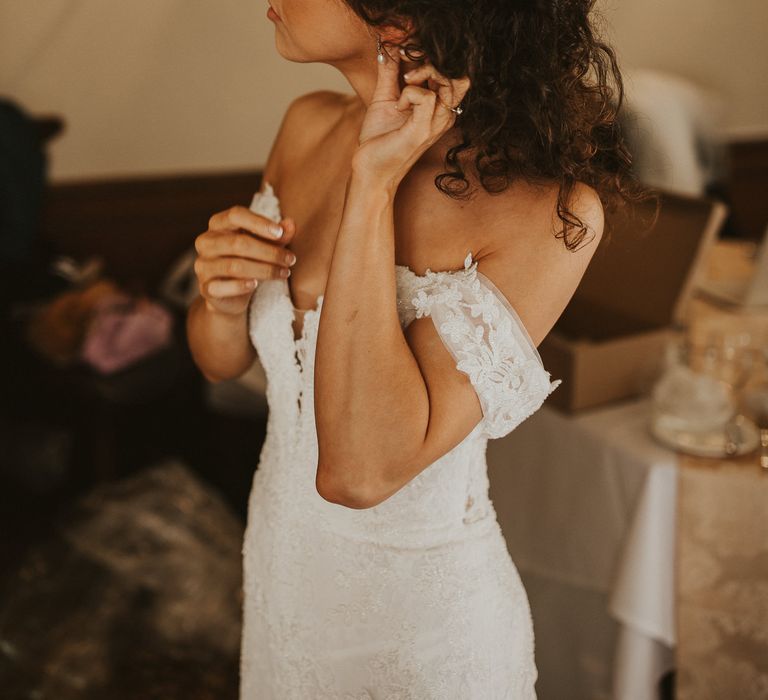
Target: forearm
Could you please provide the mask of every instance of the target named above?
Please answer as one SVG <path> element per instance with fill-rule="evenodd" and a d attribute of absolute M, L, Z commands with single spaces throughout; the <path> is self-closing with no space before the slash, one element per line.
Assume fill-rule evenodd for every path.
<path fill-rule="evenodd" d="M 202 296 L 198 296 L 192 303 L 188 311 L 186 324 L 189 347 L 195 362 L 209 381 L 218 381 L 235 378 L 243 374 L 252 364 L 256 356 L 256 352 L 252 345 L 248 336 L 247 319 L 245 315 L 229 315 L 215 312 L 208 309 Z"/>
<path fill-rule="evenodd" d="M 426 386 L 415 358 L 406 341 L 397 312 L 393 206 L 395 190 L 353 174 L 348 182 L 345 204 L 326 287 L 316 349 L 314 394 L 319 451 L 318 480 L 333 484 L 333 489 L 346 494 L 380 493 L 397 480 L 397 473 L 413 459 L 423 444 L 429 419 L 429 404 Z"/>

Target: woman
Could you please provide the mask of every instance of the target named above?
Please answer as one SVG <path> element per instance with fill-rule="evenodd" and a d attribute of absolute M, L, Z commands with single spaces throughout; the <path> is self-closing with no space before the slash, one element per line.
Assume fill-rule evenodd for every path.
<path fill-rule="evenodd" d="M 533 634 L 528 601 L 488 498 L 485 452 L 487 440 L 504 436 L 534 412 L 561 380 L 551 381 L 536 349 L 572 296 L 603 233 L 603 203 L 633 196 L 628 158 L 617 129 L 608 72 L 621 80 L 612 51 L 593 36 L 588 1 L 521 3 L 496 0 L 450 3 L 418 0 L 276 0 L 270 9 L 279 53 L 290 61 L 330 63 L 349 80 L 353 95 L 317 91 L 294 100 L 285 116 L 250 210 L 238 205 L 214 215 L 196 242 L 200 297 L 189 310 L 188 329 L 193 356 L 211 382 L 240 376 L 258 356 L 268 376 L 269 426 L 251 491 L 244 547 L 244 619 L 241 658 L 241 700 L 535 698 Z"/>

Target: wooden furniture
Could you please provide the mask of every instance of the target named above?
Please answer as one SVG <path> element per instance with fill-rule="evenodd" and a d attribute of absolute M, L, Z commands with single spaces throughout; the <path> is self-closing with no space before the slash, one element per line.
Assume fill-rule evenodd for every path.
<path fill-rule="evenodd" d="M 80 259 L 95 255 L 103 257 L 109 277 L 132 289 L 153 292 L 177 256 L 194 244 L 194 238 L 206 230 L 209 218 L 215 213 L 235 204 L 248 205 L 261 183 L 261 170 L 187 175 L 182 174 L 166 176 L 71 182 L 50 187 L 46 195 L 42 224 L 42 235 L 57 251 Z"/>

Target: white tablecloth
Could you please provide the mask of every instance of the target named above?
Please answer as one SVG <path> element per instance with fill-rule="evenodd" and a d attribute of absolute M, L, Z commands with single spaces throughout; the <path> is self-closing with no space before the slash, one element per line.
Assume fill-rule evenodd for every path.
<path fill-rule="evenodd" d="M 540 700 L 609 700 L 656 700 L 658 680 L 671 666 L 674 643 L 674 561 L 677 455 L 657 443 L 648 431 L 649 400 L 639 399 L 569 416 L 545 405 L 507 437 L 489 442 L 488 455 L 491 494 L 509 549 L 529 593 L 537 636 L 538 688 Z"/>

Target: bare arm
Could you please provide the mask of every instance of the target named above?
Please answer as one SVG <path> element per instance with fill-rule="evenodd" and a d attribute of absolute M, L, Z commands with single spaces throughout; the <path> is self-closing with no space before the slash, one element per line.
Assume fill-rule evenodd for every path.
<path fill-rule="evenodd" d="M 222 314 L 207 308 L 205 299 L 200 296 L 191 303 L 187 316 L 186 327 L 191 353 L 196 364 L 207 379 L 212 382 L 216 382 L 240 376 L 249 369 L 256 357 L 256 352 L 248 336 L 246 313 L 235 315 Z"/>
<path fill-rule="evenodd" d="M 261 281 L 285 277 L 296 256 L 282 248 L 295 232 L 295 224 L 292 219 L 283 219 L 279 228 L 269 219 L 241 205 L 236 205 L 211 217 L 208 230 L 196 238 L 195 245 L 198 255 L 194 263 L 200 294 L 188 310 L 186 327 L 190 349 L 194 360 L 208 380 L 214 382 L 238 377 L 250 367 L 257 353 L 249 340 L 248 315 L 254 290 Z"/>
<path fill-rule="evenodd" d="M 319 453 L 316 487 L 325 499 L 354 508 L 367 508 L 384 501 L 430 464 L 461 442 L 482 419 L 481 404 L 466 374 L 459 371 L 429 318 L 415 319 L 403 332 L 396 309 L 396 285 L 394 259 L 393 191 L 379 182 L 373 183 L 353 171 L 348 182 L 346 202 L 332 262 L 319 327 L 315 366 L 315 398 Z M 522 289 L 514 279 L 526 276 L 509 248 L 488 256 L 479 265 L 499 282 L 501 291 L 521 303 L 517 305 L 523 319 L 537 319 L 527 325 L 534 329 L 537 342 L 554 323 L 577 286 L 597 243 L 574 255 L 557 241 L 547 259 L 548 272 Z M 575 209 L 600 237 L 602 230 L 602 209 L 598 198 L 592 192 Z M 504 222 L 499 221 L 499 239 L 503 240 Z"/>
<path fill-rule="evenodd" d="M 240 205 L 236 205 L 211 217 L 208 230 L 196 238 L 195 244 L 198 255 L 194 264 L 201 296 L 191 305 L 187 318 L 187 330 L 190 348 L 195 361 L 211 382 L 237 377 L 249 368 L 256 355 L 249 338 L 247 318 L 254 289 L 261 281 L 285 277 L 294 259 L 293 254 L 282 247 L 294 231 L 294 222 L 288 218 L 281 221 L 284 232 L 279 235 L 277 228 L 271 220 Z"/>
<path fill-rule="evenodd" d="M 397 315 L 393 215 L 394 189 L 368 182 L 353 171 L 348 180 L 345 204 L 326 287 L 316 349 L 314 395 L 319 452 L 317 490 L 325 498 L 363 507 L 389 486 L 386 472 L 412 463 L 423 443 L 429 418 L 428 393 L 417 363 L 405 339 Z"/>

